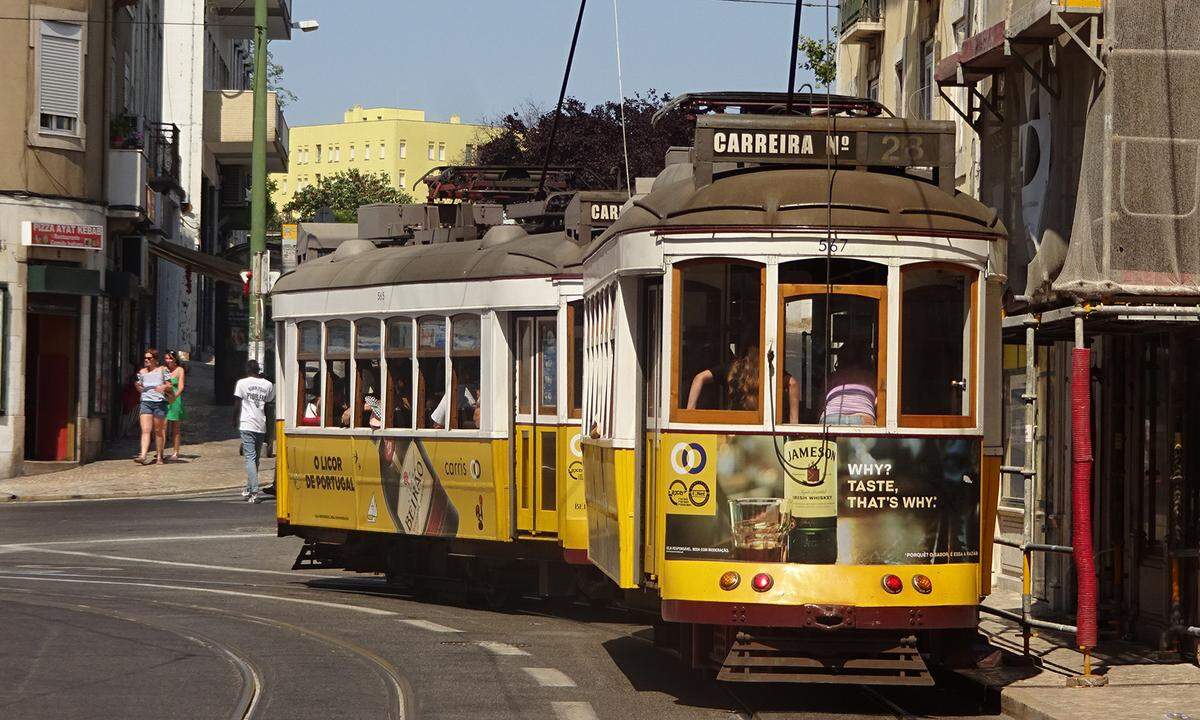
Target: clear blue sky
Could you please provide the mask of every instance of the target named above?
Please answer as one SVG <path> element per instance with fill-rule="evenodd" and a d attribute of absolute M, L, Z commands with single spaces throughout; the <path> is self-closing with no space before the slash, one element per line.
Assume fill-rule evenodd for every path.
<path fill-rule="evenodd" d="M 318 19 L 321 29 L 311 33 L 293 32 L 292 40 L 272 42 L 272 54 L 285 67 L 284 84 L 300 98 L 285 111 L 290 126 L 340 121 L 343 111 L 355 104 L 425 109 L 433 120 L 459 113 L 465 122 L 495 119 L 529 100 L 551 109 L 556 101 L 578 4 L 576 0 L 293 0 L 293 19 Z M 786 90 L 788 49 L 793 9 L 790 5 L 720 0 L 618 0 L 625 95 L 651 88 L 676 94 L 691 90 Z M 613 0 L 588 0 L 568 92 L 592 104 L 617 97 Z M 803 10 L 802 33 L 824 38 L 826 9 L 807 5 Z M 811 81 L 811 75 L 801 69 L 796 82 Z M 836 22 L 837 7 L 829 8 L 830 25 Z"/>

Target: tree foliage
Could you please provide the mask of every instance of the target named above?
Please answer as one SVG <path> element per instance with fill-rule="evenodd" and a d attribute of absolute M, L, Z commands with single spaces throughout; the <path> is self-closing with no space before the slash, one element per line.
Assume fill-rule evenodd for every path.
<path fill-rule="evenodd" d="M 268 91 L 276 92 L 278 106 L 282 109 L 297 101 L 297 95 L 284 85 L 284 67 L 276 62 L 268 46 L 267 57 L 267 74 L 266 82 Z M 251 87 L 253 87 L 253 74 L 255 66 L 253 60 L 253 44 L 251 44 L 251 56 L 250 73 Z"/>
<path fill-rule="evenodd" d="M 818 85 L 823 86 L 832 86 L 836 76 L 836 49 L 837 45 L 835 41 L 825 41 L 809 37 L 803 37 L 799 43 L 799 50 L 805 56 L 800 67 L 813 72 Z"/>
<path fill-rule="evenodd" d="M 360 205 L 379 203 L 396 203 L 401 204 L 414 202 L 412 196 L 392 186 L 386 173 L 362 173 L 356 168 L 333 175 L 320 178 L 316 184 L 308 185 L 296 191 L 292 198 L 282 209 L 282 214 L 290 221 L 312 220 L 323 208 L 329 208 L 338 222 L 357 222 L 357 210 Z"/>
<path fill-rule="evenodd" d="M 551 165 L 580 167 L 595 176 L 601 187 L 622 189 L 626 186 L 621 126 L 621 105 L 614 100 L 589 108 L 579 99 L 571 97 L 565 100 L 552 158 Z M 666 151 L 672 146 L 689 146 L 692 142 L 692 123 L 681 113 L 668 114 L 656 128 L 650 123 L 654 113 L 670 100 L 670 96 L 651 90 L 626 98 L 624 103 L 629 155 L 629 177 L 655 177 L 663 168 Z M 496 134 L 478 148 L 479 163 L 487 165 L 511 165 L 540 166 L 544 163 L 554 118 L 554 110 L 526 104 L 498 120 Z"/>

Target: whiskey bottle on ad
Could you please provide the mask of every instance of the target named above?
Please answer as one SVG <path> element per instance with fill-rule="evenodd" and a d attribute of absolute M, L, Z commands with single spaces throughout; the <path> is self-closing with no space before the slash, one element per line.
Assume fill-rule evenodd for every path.
<path fill-rule="evenodd" d="M 838 551 L 837 542 L 838 498 L 837 484 L 838 470 L 836 441 L 825 441 L 817 439 L 804 439 L 785 442 L 783 454 L 786 461 L 784 468 L 785 495 L 792 520 L 787 539 L 787 562 L 807 564 L 833 564 L 837 562 Z"/>

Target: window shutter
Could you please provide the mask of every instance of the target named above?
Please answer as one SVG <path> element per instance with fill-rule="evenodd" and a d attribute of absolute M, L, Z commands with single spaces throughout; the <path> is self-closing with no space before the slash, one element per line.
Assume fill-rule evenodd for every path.
<path fill-rule="evenodd" d="M 82 25 L 52 21 L 43 21 L 40 40 L 39 57 L 39 96 L 40 112 L 50 114 L 78 118 L 79 113 L 81 86 L 81 53 Z"/>

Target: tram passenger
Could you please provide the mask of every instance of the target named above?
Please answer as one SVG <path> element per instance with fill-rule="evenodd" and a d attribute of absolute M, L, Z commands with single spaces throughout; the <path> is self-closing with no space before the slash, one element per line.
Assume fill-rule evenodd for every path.
<path fill-rule="evenodd" d="M 361 413 L 358 424 L 360 427 L 381 428 L 383 424 L 383 408 L 377 391 L 378 383 L 374 373 L 368 371 L 363 373 L 360 379 L 364 386 L 362 400 Z"/>
<path fill-rule="evenodd" d="M 350 403 L 347 397 L 347 392 L 344 379 L 338 378 L 338 382 L 334 382 L 331 387 L 331 402 L 337 427 L 350 427 L 351 407 Z"/>
<path fill-rule="evenodd" d="M 835 425 L 876 426 L 877 373 L 870 355 L 869 345 L 865 337 L 855 335 L 848 338 L 837 352 L 837 367 L 830 375 L 825 407 L 822 417 L 822 423 Z"/>
<path fill-rule="evenodd" d="M 758 410 L 760 364 L 761 360 L 757 340 L 757 329 L 753 332 L 744 332 L 737 345 L 738 354 L 728 362 L 698 372 L 692 379 L 687 400 L 686 409 L 697 409 L 702 394 L 706 386 L 713 384 L 725 386 L 725 400 L 719 410 Z"/>
<path fill-rule="evenodd" d="M 459 429 L 475 429 L 479 427 L 480 415 L 480 409 L 479 388 L 477 384 L 462 383 L 456 386 L 455 392 L 456 400 L 456 409 Z M 442 429 L 446 427 L 449 419 L 450 394 L 445 394 L 430 414 L 430 420 L 434 429 Z"/>
<path fill-rule="evenodd" d="M 310 385 L 305 392 L 305 408 L 301 419 L 299 423 L 302 426 L 320 426 L 320 410 L 321 402 L 319 396 Z"/>
<path fill-rule="evenodd" d="M 394 380 L 390 394 L 392 398 L 392 418 L 391 427 L 404 428 L 412 428 L 412 404 L 410 388 L 410 383 L 405 374 L 390 375 Z"/>

